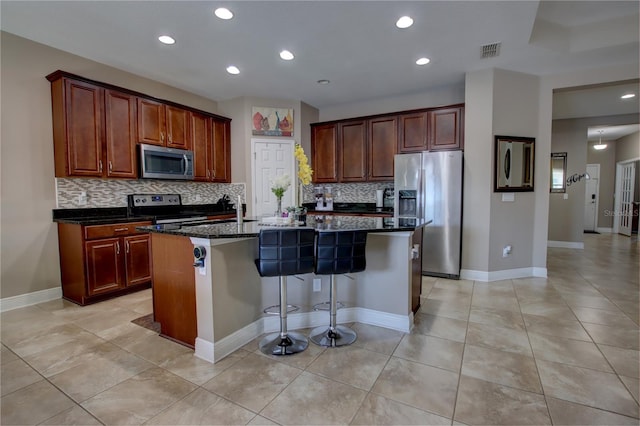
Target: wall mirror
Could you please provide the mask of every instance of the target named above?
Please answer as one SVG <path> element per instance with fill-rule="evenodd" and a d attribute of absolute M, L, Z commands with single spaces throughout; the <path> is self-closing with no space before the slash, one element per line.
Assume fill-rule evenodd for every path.
<path fill-rule="evenodd" d="M 566 193 L 566 181 L 567 159 L 567 152 L 561 152 L 559 153 L 551 153 L 550 180 L 550 193 Z"/>
<path fill-rule="evenodd" d="M 494 188 L 494 192 L 527 192 L 534 191 L 534 146 L 535 138 L 506 136 L 495 136 Z"/>

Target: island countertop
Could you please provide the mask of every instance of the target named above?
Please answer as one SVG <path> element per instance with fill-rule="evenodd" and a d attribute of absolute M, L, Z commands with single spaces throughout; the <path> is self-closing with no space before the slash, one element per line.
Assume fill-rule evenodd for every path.
<path fill-rule="evenodd" d="M 229 238 L 248 238 L 257 237 L 262 229 L 284 226 L 271 223 L 265 223 L 259 218 L 246 218 L 239 224 L 234 220 L 210 220 L 186 224 L 166 224 L 137 227 L 139 231 L 177 235 L 189 237 L 214 239 Z M 430 223 L 422 220 L 349 216 L 343 216 L 335 215 L 308 215 L 306 223 L 297 227 L 311 228 L 321 232 L 327 232 L 349 230 L 363 230 L 369 232 L 393 232 L 412 231 Z M 294 225 L 283 225 L 290 227 Z"/>

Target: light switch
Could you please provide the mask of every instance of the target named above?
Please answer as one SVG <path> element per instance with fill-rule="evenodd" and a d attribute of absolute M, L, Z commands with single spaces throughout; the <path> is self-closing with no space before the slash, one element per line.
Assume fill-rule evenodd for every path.
<path fill-rule="evenodd" d="M 513 193 L 502 193 L 502 201 L 505 202 L 514 202 L 515 200 L 515 194 Z"/>
<path fill-rule="evenodd" d="M 567 193 L 564 193 L 563 195 L 563 199 L 566 200 L 569 198 Z"/>

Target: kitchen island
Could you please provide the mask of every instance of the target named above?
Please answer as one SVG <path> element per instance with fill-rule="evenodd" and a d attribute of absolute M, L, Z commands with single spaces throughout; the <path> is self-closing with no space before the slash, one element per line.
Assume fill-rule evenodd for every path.
<path fill-rule="evenodd" d="M 260 277 L 254 262 L 257 256 L 258 236 L 261 229 L 271 226 L 255 220 L 246 220 L 239 224 L 234 221 L 207 221 L 197 224 L 181 225 L 177 224 L 144 226 L 138 229 L 150 233 L 152 237 L 154 309 L 155 319 L 162 325 L 162 335 L 194 347 L 196 356 L 214 363 L 264 333 L 279 330 L 279 317 L 262 313 L 265 307 L 279 303 L 278 277 Z M 345 306 L 338 311 L 338 323 L 360 322 L 407 332 L 412 328 L 415 299 L 419 300 L 420 260 L 419 237 L 424 223 L 383 218 L 348 216 L 321 216 L 309 215 L 305 225 L 320 232 L 359 229 L 369 231 L 366 250 L 367 270 L 348 277 L 338 277 L 338 298 Z M 329 324 L 328 311 L 313 311 L 312 305 L 329 300 L 328 289 L 329 277 L 304 274 L 299 282 L 291 278 L 288 290 L 288 302 L 301 308 L 287 317 L 290 330 Z M 199 265 L 194 266 L 193 247 L 205 248 L 206 256 Z M 314 291 L 314 278 L 322 283 L 320 291 Z"/>

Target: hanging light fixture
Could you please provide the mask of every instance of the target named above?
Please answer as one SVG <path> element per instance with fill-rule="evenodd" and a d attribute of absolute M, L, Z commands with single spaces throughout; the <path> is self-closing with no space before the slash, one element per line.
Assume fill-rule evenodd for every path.
<path fill-rule="evenodd" d="M 607 144 L 603 144 L 602 141 L 602 136 L 603 130 L 599 130 L 600 137 L 599 138 L 599 143 L 592 146 L 596 150 L 602 150 L 606 148 L 607 146 Z"/>

